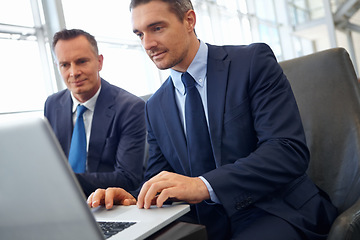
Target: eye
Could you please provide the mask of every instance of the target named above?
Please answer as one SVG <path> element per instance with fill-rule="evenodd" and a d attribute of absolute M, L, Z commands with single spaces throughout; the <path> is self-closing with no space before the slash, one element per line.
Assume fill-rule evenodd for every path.
<path fill-rule="evenodd" d="M 159 26 L 158 26 L 154 28 L 154 31 L 159 31 L 163 28 Z"/>
<path fill-rule="evenodd" d="M 136 33 L 136 36 L 140 38 L 141 40 L 143 36 L 143 34 L 142 33 Z"/>
<path fill-rule="evenodd" d="M 154 32 L 159 32 L 163 30 L 163 27 L 161 26 L 154 26 L 153 31 Z"/>
<path fill-rule="evenodd" d="M 66 63 L 61 63 L 59 64 L 60 68 L 65 68 L 69 65 Z"/>
<path fill-rule="evenodd" d="M 85 64 L 85 63 L 89 62 L 89 59 L 85 58 L 80 58 L 82 59 L 78 59 L 76 62 L 76 64 L 81 65 L 81 64 Z"/>

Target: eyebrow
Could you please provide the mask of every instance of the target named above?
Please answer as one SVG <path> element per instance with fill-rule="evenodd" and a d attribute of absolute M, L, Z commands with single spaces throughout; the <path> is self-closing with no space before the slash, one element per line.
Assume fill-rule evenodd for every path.
<path fill-rule="evenodd" d="M 77 59 L 76 58 L 75 62 L 78 61 L 85 61 L 91 59 L 88 57 L 81 57 Z"/>
<path fill-rule="evenodd" d="M 163 24 L 165 22 L 161 21 L 157 21 L 159 22 L 155 22 L 148 25 L 147 26 L 146 28 L 150 28 L 159 24 Z M 137 29 L 135 29 L 134 28 L 133 33 L 137 34 L 135 33 L 141 32 Z"/>
<path fill-rule="evenodd" d="M 87 61 L 91 58 L 87 57 L 81 57 L 79 58 L 73 61 L 76 61 L 74 62 L 83 61 Z M 59 64 L 69 63 L 70 62 L 66 60 L 64 61 L 58 61 Z"/>
<path fill-rule="evenodd" d="M 60 65 L 66 63 L 68 63 L 68 61 L 61 61 L 57 60 L 57 63 Z"/>

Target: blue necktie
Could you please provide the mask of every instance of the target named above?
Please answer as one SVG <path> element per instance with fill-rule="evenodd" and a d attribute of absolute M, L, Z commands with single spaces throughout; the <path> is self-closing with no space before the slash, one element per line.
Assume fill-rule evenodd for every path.
<path fill-rule="evenodd" d="M 195 86 L 195 81 L 191 75 L 187 72 L 182 75 L 181 79 L 186 89 L 185 110 L 186 133 L 188 154 L 192 176 L 199 176 L 211 170 L 215 169 L 215 161 L 213 155 L 207 123 L 203 106 L 201 98 L 199 93 Z"/>
<path fill-rule="evenodd" d="M 76 173 L 84 173 L 86 168 L 87 148 L 86 140 L 86 136 L 83 118 L 83 114 L 87 109 L 86 107 L 82 105 L 78 105 L 77 108 L 77 117 L 75 125 L 73 132 L 71 143 L 69 154 L 69 162 L 72 167 L 73 171 Z"/>

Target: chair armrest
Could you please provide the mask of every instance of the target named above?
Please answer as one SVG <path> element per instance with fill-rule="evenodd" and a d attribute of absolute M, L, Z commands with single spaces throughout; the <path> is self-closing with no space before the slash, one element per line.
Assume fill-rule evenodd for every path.
<path fill-rule="evenodd" d="M 353 205 L 338 216 L 335 220 L 330 230 L 327 240 L 356 240 L 360 239 L 360 199 L 358 199 Z"/>

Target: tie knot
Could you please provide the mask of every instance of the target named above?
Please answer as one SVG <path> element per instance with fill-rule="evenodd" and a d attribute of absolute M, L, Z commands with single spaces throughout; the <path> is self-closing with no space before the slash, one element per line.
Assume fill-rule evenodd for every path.
<path fill-rule="evenodd" d="M 83 114 L 87 109 L 84 105 L 80 105 L 80 103 L 77 107 L 77 117 L 84 115 Z"/>
<path fill-rule="evenodd" d="M 186 89 L 189 88 L 194 87 L 195 85 L 195 81 L 193 77 L 187 72 L 186 72 L 182 74 L 181 79 Z"/>

